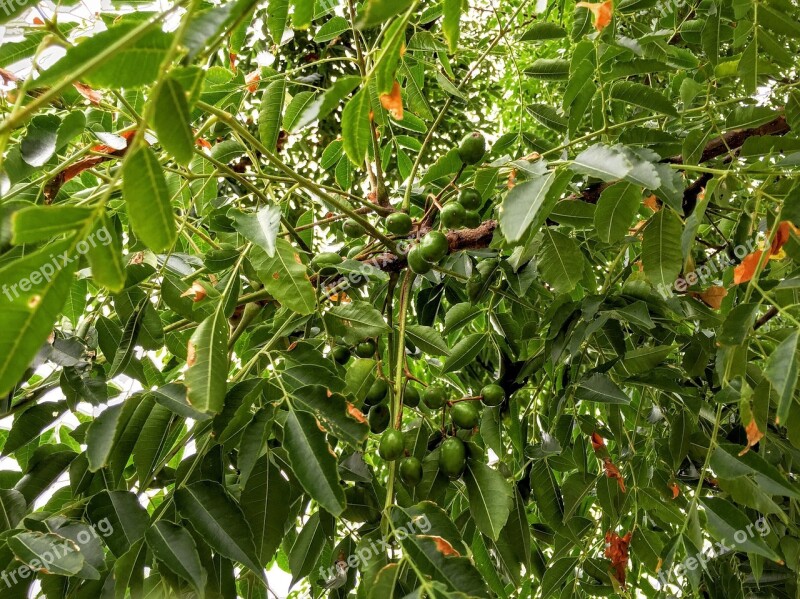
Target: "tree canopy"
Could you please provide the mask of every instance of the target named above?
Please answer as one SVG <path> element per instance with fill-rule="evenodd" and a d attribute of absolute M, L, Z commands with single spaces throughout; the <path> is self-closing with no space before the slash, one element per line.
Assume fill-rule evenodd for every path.
<path fill-rule="evenodd" d="M 158 3 L 113 0 L 98 7 L 5 0 L 0 18 L 7 34 L 0 48 L 0 404 L 0 581 L 1 596 L 77 599 L 330 597 L 337 598 L 795 597 L 800 593 L 798 339 L 800 335 L 800 78 L 800 8 L 789 0 L 608 0 L 602 3 L 547 0 L 182 0 Z"/>

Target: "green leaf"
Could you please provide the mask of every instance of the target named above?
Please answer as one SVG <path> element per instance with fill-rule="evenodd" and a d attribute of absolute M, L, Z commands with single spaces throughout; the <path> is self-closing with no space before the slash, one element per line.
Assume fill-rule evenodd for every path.
<path fill-rule="evenodd" d="M 160 458 L 168 448 L 167 442 L 171 431 L 171 425 L 173 421 L 173 412 L 162 405 L 155 404 L 151 409 L 142 428 L 133 451 L 135 469 L 141 485 L 151 475 Z"/>
<path fill-rule="evenodd" d="M 346 105 L 343 112 L 341 129 L 344 152 L 354 165 L 359 166 L 363 163 L 370 143 L 371 132 L 370 123 L 370 100 L 367 88 L 363 88 L 351 98 Z"/>
<path fill-rule="evenodd" d="M 561 133 L 566 132 L 569 124 L 567 119 L 559 114 L 557 110 L 551 106 L 544 104 L 530 104 L 527 109 L 542 125 L 554 131 Z"/>
<path fill-rule="evenodd" d="M 570 168 L 576 172 L 598 178 L 605 181 L 614 181 L 625 178 L 631 171 L 634 165 L 618 150 L 602 144 L 596 144 L 581 152 L 574 160 Z"/>
<path fill-rule="evenodd" d="M 677 110 L 671 101 L 662 93 L 651 87 L 638 83 L 627 81 L 622 81 L 617 83 L 612 87 L 609 95 L 611 98 L 649 110 L 673 116 L 677 116 Z"/>
<path fill-rule="evenodd" d="M 34 405 L 30 407 L 16 417 L 3 446 L 1 456 L 8 456 L 41 435 L 43 431 L 54 423 L 67 409 L 66 402 L 47 402 Z"/>
<path fill-rule="evenodd" d="M 356 300 L 349 303 L 332 307 L 327 314 L 338 319 L 350 338 L 357 340 L 380 336 L 390 330 L 380 311 L 366 301 Z"/>
<path fill-rule="evenodd" d="M 261 247 L 269 258 L 274 258 L 276 250 L 276 242 L 282 216 L 280 206 L 274 205 L 270 205 L 259 208 L 255 213 L 232 212 L 236 230 L 250 241 Z"/>
<path fill-rule="evenodd" d="M 682 224 L 678 216 L 671 210 L 665 207 L 653 215 L 644 230 L 642 245 L 642 261 L 645 275 L 656 288 L 668 292 L 673 286 L 682 269 L 683 257 L 681 247 Z"/>
<path fill-rule="evenodd" d="M 290 132 L 297 132 L 317 121 L 323 120 L 332 112 L 339 107 L 340 103 L 362 82 L 361 76 L 346 76 L 340 78 L 328 89 L 324 92 L 309 98 L 301 105 L 289 124 L 289 108 L 287 112 L 286 126 Z"/>
<path fill-rule="evenodd" d="M 145 34 L 117 51 L 82 77 L 82 82 L 98 88 L 135 88 L 144 86 L 156 80 L 161 70 L 161 64 L 172 42 L 173 36 L 154 26 Z M 36 81 L 37 88 L 49 86 L 69 77 L 76 68 L 91 60 L 130 32 L 141 23 L 125 22 L 86 38 L 80 43 L 69 48 L 63 57 L 44 71 Z"/>
<path fill-rule="evenodd" d="M 72 254 L 78 239 L 70 238 L 44 247 L 22 258 L 8 263 L 0 269 L 1 290 L 0 301 L 0 394 L 5 394 L 17 383 L 52 330 L 52 326 L 66 300 L 78 262 Z"/>
<path fill-rule="evenodd" d="M 292 493 L 289 481 L 284 478 L 279 468 L 270 461 L 268 454 L 258 459 L 242 491 L 241 500 L 242 511 L 252 530 L 256 554 L 259 558 L 259 563 L 265 564 L 270 562 L 275 552 L 283 541 L 286 521 L 290 513 Z"/>
<path fill-rule="evenodd" d="M 280 46 L 282 42 L 283 35 L 287 27 L 289 10 L 289 0 L 271 0 L 267 8 L 267 28 L 275 45 Z"/>
<path fill-rule="evenodd" d="M 124 423 L 122 418 L 123 404 L 117 404 L 106 409 L 90 423 L 86 433 L 87 455 L 90 471 L 95 472 L 107 465 L 116 440 Z"/>
<path fill-rule="evenodd" d="M 575 397 L 577 400 L 601 403 L 616 404 L 629 404 L 631 400 L 607 375 L 596 373 L 578 383 L 575 389 Z"/>
<path fill-rule="evenodd" d="M 452 348 L 450 354 L 443 364 L 442 370 L 442 374 L 459 370 L 472 362 L 482 350 L 485 345 L 487 336 L 483 333 L 474 333 L 463 338 Z"/>
<path fill-rule="evenodd" d="M 786 423 L 792 404 L 798 376 L 797 356 L 798 338 L 800 334 L 797 330 L 792 330 L 788 335 L 775 349 L 767 360 L 764 370 L 764 375 L 778 395 L 778 405 L 775 419 L 776 423 Z"/>
<path fill-rule="evenodd" d="M 426 353 L 432 355 L 449 355 L 450 351 L 446 343 L 438 331 L 431 327 L 409 324 L 406 328 L 406 336 L 409 341 Z"/>
<path fill-rule="evenodd" d="M 258 127 L 259 137 L 262 144 L 271 151 L 276 150 L 281 127 L 281 121 L 287 85 L 285 79 L 280 79 L 269 84 L 264 91 L 261 100 L 261 104 L 259 112 Z"/>
<path fill-rule="evenodd" d="M 548 58 L 540 58 L 533 61 L 530 67 L 525 70 L 525 74 L 537 79 L 549 81 L 555 81 L 566 80 L 569 76 L 569 61 L 564 59 Z"/>
<path fill-rule="evenodd" d="M 347 20 L 343 17 L 337 15 L 328 20 L 319 28 L 314 36 L 314 41 L 318 43 L 328 42 L 340 36 L 349 30 L 350 26 Z"/>
<path fill-rule="evenodd" d="M 752 521 L 734 505 L 722 498 L 711 497 L 699 500 L 704 509 L 710 531 L 715 538 L 724 543 L 726 547 L 733 547 L 740 551 L 756 554 L 777 562 L 781 561 L 780 556 L 766 544 L 760 535 L 747 533 L 749 526 L 752 531 Z"/>
<path fill-rule="evenodd" d="M 721 344 L 730 346 L 739 345 L 744 342 L 751 330 L 758 312 L 758 304 L 754 303 L 742 303 L 734 307 L 728 314 L 717 337 L 717 341 Z"/>
<path fill-rule="evenodd" d="M 466 486 L 470 512 L 475 520 L 475 524 L 482 533 L 492 539 L 497 540 L 510 515 L 512 500 L 512 488 L 504 476 L 494 469 L 479 461 L 469 459 L 463 477 Z"/>
<path fill-rule="evenodd" d="M 229 326 L 221 302 L 217 309 L 198 326 L 188 342 L 185 381 L 188 403 L 196 410 L 206 413 L 217 414 L 222 411 L 227 390 L 227 381 L 229 368 L 228 352 Z"/>
<path fill-rule="evenodd" d="M 190 125 L 192 121 L 185 91 L 182 85 L 175 79 L 170 76 L 161 81 L 154 91 L 153 100 L 153 127 L 162 146 L 179 164 L 187 165 L 193 157 L 194 139 Z"/>
<path fill-rule="evenodd" d="M 206 575 L 201 565 L 195 542 L 190 533 L 180 526 L 171 522 L 160 520 L 148 529 L 145 535 L 146 542 L 155 557 L 174 573 L 190 583 L 200 596 L 204 596 Z"/>
<path fill-rule="evenodd" d="M 135 234 L 151 249 L 156 252 L 164 251 L 170 248 L 177 238 L 177 229 L 167 186 L 162 167 L 153 151 L 148 146 L 141 146 L 133 152 L 126 155 L 122 172 L 122 189 L 130 222 Z"/>
<path fill-rule="evenodd" d="M 0 532 L 4 532 L 16 528 L 27 512 L 27 507 L 25 499 L 20 492 L 13 489 L 0 489 Z"/>
<path fill-rule="evenodd" d="M 443 5 L 443 13 L 442 30 L 447 41 L 449 50 L 451 54 L 456 52 L 460 35 L 460 23 L 463 0 L 444 0 Z"/>
<path fill-rule="evenodd" d="M 179 511 L 191 524 L 195 531 L 200 534 L 209 546 L 221 555 L 243 564 L 259 577 L 263 577 L 263 571 L 256 554 L 251 531 L 239 505 L 228 495 L 223 486 L 216 482 L 208 480 L 199 480 L 174 491 L 175 503 Z"/>
<path fill-rule="evenodd" d="M 674 351 L 675 347 L 672 345 L 658 345 L 651 347 L 641 347 L 633 349 L 627 352 L 622 362 L 618 363 L 616 370 L 626 373 L 630 375 L 643 374 L 649 372 L 664 361 L 668 355 Z"/>
<path fill-rule="evenodd" d="M 361 29 L 371 28 L 388 20 L 392 17 L 407 10 L 412 4 L 414 0 L 367 0 L 358 16 L 357 23 L 357 27 Z"/>
<path fill-rule="evenodd" d="M 538 256 L 537 266 L 543 279 L 559 293 L 567 293 L 574 289 L 583 276 L 584 264 L 585 260 L 582 253 L 577 245 L 571 238 L 548 227 L 542 233 L 542 242 Z"/>
<path fill-rule="evenodd" d="M 8 546 L 14 554 L 17 559 L 27 565 L 33 571 L 62 576 L 73 576 L 82 570 L 84 566 L 84 557 L 76 543 L 56 534 L 36 532 L 22 532 L 8 539 Z"/>
<path fill-rule="evenodd" d="M 330 393 L 329 389 L 322 385 L 314 384 L 299 387 L 292 392 L 293 403 L 298 409 L 309 412 L 319 421 L 321 426 L 328 430 L 340 440 L 356 445 L 366 440 L 369 431 L 366 419 L 359 410 L 345 400 L 343 396 L 338 393 Z"/>
<path fill-rule="evenodd" d="M 113 222 L 104 211 L 95 221 L 94 227 L 87 238 L 88 251 L 86 255 L 92 270 L 92 278 L 97 285 L 107 288 L 111 292 L 116 293 L 122 290 L 126 280 L 122 254 L 122 245 Z"/>
<path fill-rule="evenodd" d="M 517 185 L 509 191 L 503 200 L 499 213 L 499 222 L 501 230 L 506 239 L 511 242 L 517 241 L 523 237 L 541 209 L 545 204 L 548 192 L 557 174 L 553 171 L 545 175 Z"/>
<path fill-rule="evenodd" d="M 322 524 L 319 510 L 307 520 L 292 546 L 289 555 L 289 563 L 292 574 L 292 585 L 309 574 L 319 558 L 325 543 L 325 535 Z"/>
<path fill-rule="evenodd" d="M 335 516 L 340 515 L 344 510 L 346 501 L 343 489 L 339 483 L 336 455 L 326 441 L 325 434 L 320 429 L 316 418 L 308 412 L 293 410 L 287 415 L 284 444 L 295 475 L 302 486 L 323 508 Z"/>
<path fill-rule="evenodd" d="M 314 0 L 292 0 L 292 5 L 293 9 L 292 14 L 292 27 L 295 29 L 307 29 L 311 24 L 314 14 Z"/>
<path fill-rule="evenodd" d="M 311 314 L 316 306 L 316 294 L 308 276 L 307 270 L 299 254 L 288 240 L 277 237 L 274 256 L 270 257 L 266 252 L 259 247 L 254 247 L 249 256 L 251 261 L 266 289 L 278 302 L 297 313 L 303 315 Z"/>
<path fill-rule="evenodd" d="M 27 128 L 26 133 L 19 146 L 22 159 L 29 165 L 33 167 L 41 167 L 52 157 L 57 148 L 57 141 L 60 119 L 54 115 L 41 115 L 33 118 Z"/>
<path fill-rule="evenodd" d="M 92 497 L 87 506 L 87 515 L 89 519 L 96 528 L 110 531 L 108 535 L 104 536 L 105 541 L 111 551 L 116 557 L 120 557 L 130 549 L 138 540 L 142 539 L 148 527 L 149 518 L 147 512 L 139 503 L 135 494 L 125 491 L 102 491 Z"/>
<path fill-rule="evenodd" d="M 601 193 L 594 216 L 594 224 L 599 238 L 606 243 L 617 243 L 625 237 L 638 211 L 641 201 L 642 189 L 628 182 L 619 182 L 608 187 Z"/>
<path fill-rule="evenodd" d="M 565 38 L 567 34 L 566 30 L 562 27 L 554 23 L 548 22 L 537 22 L 532 25 L 519 39 L 526 42 L 532 42 Z"/>
<path fill-rule="evenodd" d="M 393 87 L 402 49 L 405 45 L 405 31 L 407 24 L 407 20 L 403 18 L 397 18 L 384 34 L 384 39 L 379 56 L 376 62 L 375 71 L 375 82 L 377 93 L 381 95 L 390 93 Z"/>

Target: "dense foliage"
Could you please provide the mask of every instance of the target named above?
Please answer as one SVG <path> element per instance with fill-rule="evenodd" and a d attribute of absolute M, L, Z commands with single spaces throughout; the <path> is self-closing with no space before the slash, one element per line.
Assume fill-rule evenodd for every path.
<path fill-rule="evenodd" d="M 797 597 L 800 592 L 798 341 L 800 167 L 800 8 L 790 0 L 626 0 L 602 3 L 513 0 L 248 0 L 113 4 L 76 19 L 71 7 L 6 0 L 0 19 L 8 28 L 0 52 L 4 93 L 0 105 L 0 389 L 4 422 L 0 479 L 0 596 L 57 598 L 268 597 L 290 592 L 299 597 L 574 597 L 605 596 Z"/>

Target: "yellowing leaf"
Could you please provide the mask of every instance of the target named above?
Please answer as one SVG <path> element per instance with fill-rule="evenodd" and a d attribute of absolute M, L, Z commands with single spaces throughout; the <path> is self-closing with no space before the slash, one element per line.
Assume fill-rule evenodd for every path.
<path fill-rule="evenodd" d="M 389 94 L 382 94 L 380 98 L 382 106 L 388 111 L 394 119 L 399 121 L 403 119 L 404 114 L 403 109 L 401 89 L 399 83 L 395 81 Z"/>
<path fill-rule="evenodd" d="M 575 6 L 586 8 L 592 12 L 595 21 L 594 26 L 597 31 L 602 31 L 611 21 L 613 13 L 613 0 L 606 0 L 605 2 L 599 3 L 580 2 Z"/>

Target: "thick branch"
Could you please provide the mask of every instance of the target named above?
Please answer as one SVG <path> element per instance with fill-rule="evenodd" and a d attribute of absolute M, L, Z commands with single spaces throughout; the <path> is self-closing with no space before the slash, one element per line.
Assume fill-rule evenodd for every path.
<path fill-rule="evenodd" d="M 779 116 L 773 120 L 758 127 L 747 129 L 732 130 L 710 141 L 704 149 L 699 161 L 701 163 L 706 162 L 741 147 L 748 138 L 769 135 L 782 135 L 790 131 L 789 127 L 784 116 Z M 683 164 L 683 157 L 679 155 L 667 158 L 663 162 L 675 164 Z"/>

